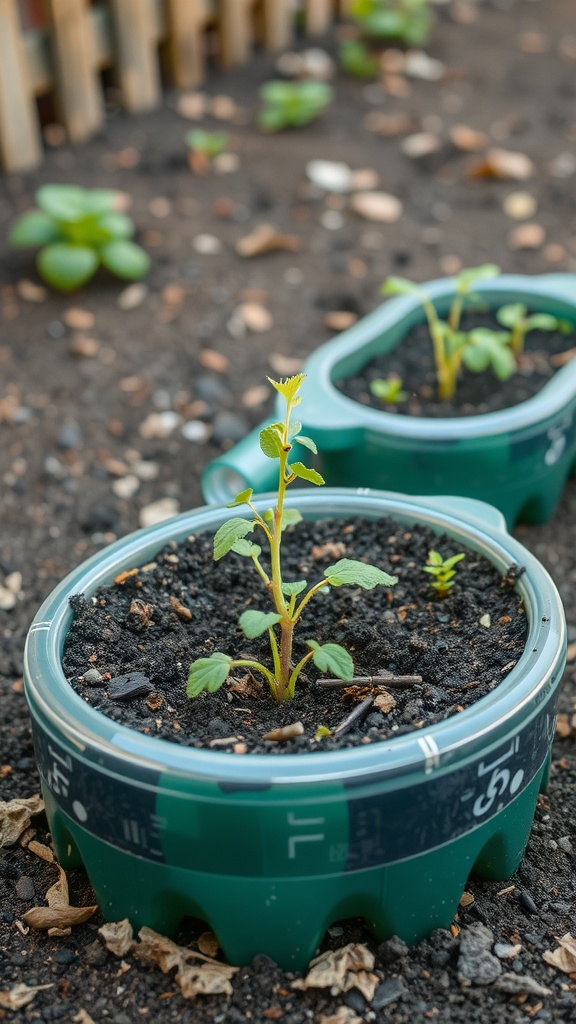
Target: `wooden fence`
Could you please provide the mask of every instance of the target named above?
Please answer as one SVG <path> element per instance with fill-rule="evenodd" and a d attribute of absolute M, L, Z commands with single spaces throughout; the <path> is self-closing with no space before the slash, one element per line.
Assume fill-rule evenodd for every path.
<path fill-rule="evenodd" d="M 54 95 L 56 113 L 71 142 L 82 142 L 100 129 L 104 118 L 104 101 L 101 77 L 102 69 L 113 69 L 125 110 L 137 113 L 155 108 L 161 101 L 161 66 L 170 84 L 177 88 L 194 88 L 205 78 L 206 35 L 210 30 L 217 41 L 217 58 L 226 68 L 249 61 L 256 40 L 269 50 L 285 49 L 292 41 L 296 14 L 302 13 L 307 36 L 319 36 L 328 30 L 335 17 L 345 12 L 351 0 L 0 0 L 0 163 L 7 172 L 21 172 L 38 166 L 42 159 L 42 141 L 37 99 L 47 94 Z"/>

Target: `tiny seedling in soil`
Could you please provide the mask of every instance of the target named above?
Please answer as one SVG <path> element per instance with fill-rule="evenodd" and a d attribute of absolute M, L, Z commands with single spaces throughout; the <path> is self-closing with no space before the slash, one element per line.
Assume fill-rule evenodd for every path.
<path fill-rule="evenodd" d="M 350 13 L 363 33 L 367 36 L 381 40 L 394 40 L 409 46 L 422 46 L 427 40 L 433 19 L 428 0 L 353 0 L 350 9 Z"/>
<path fill-rule="evenodd" d="M 360 40 L 346 40 L 340 45 L 338 53 L 340 65 L 344 72 L 352 77 L 363 78 L 373 78 L 378 74 L 379 66 L 378 62 L 372 55 L 364 43 Z"/>
<path fill-rule="evenodd" d="M 477 331 L 467 332 L 460 331 L 460 322 L 464 303 L 479 298 L 471 290 L 478 281 L 492 278 L 500 274 L 500 268 L 491 263 L 475 268 L 464 269 L 454 279 L 455 296 L 445 321 L 440 318 L 433 304 L 423 288 L 404 278 L 394 276 L 386 279 L 381 288 L 382 295 L 415 295 L 421 300 L 425 312 L 433 348 L 439 399 L 444 400 L 452 399 L 456 391 L 457 379 L 462 363 L 473 372 L 481 372 L 491 365 L 499 379 L 507 379 L 515 369 L 515 362 L 510 351 L 506 354 L 506 346 L 500 332 L 490 332 L 491 338 L 487 334 L 479 335 Z"/>
<path fill-rule="evenodd" d="M 48 285 L 62 292 L 73 291 L 88 281 L 101 264 L 118 277 L 130 280 L 142 279 L 150 270 L 150 259 L 143 249 L 131 241 L 135 228 L 132 220 L 120 210 L 120 194 L 110 189 L 86 189 L 73 185 L 48 184 L 41 187 L 35 194 L 39 209 L 26 212 L 18 219 L 9 236 L 9 244 L 15 247 L 41 247 L 37 260 L 37 268 L 41 277 Z"/>
<path fill-rule="evenodd" d="M 444 560 L 440 553 L 434 550 L 429 550 L 427 563 L 422 570 L 428 573 L 435 578 L 430 582 L 438 597 L 442 598 L 446 597 L 453 586 L 456 573 L 454 566 L 459 562 L 465 558 L 464 553 L 459 553 Z"/>
<path fill-rule="evenodd" d="M 374 379 L 370 384 L 370 390 L 372 394 L 384 404 L 393 405 L 406 401 L 408 397 L 408 393 L 403 390 L 403 380 L 398 376 L 391 373 L 388 377 Z"/>
<path fill-rule="evenodd" d="M 307 662 L 311 660 L 320 672 L 329 672 L 340 679 L 352 680 L 354 672 L 352 657 L 342 646 L 334 643 L 320 644 L 312 638 L 305 641 L 309 650 L 295 666 L 291 663 L 294 629 L 311 598 L 320 592 L 347 584 L 370 590 L 379 585 L 393 586 L 398 578 L 362 561 L 343 558 L 324 570 L 324 578 L 309 587 L 307 580 L 289 581 L 283 579 L 281 559 L 282 534 L 286 527 L 295 525 L 303 518 L 295 508 L 284 509 L 285 489 L 298 478 L 317 486 L 324 484 L 321 474 L 298 461 L 288 462 L 295 443 L 316 453 L 316 445 L 311 438 L 301 435 L 301 424 L 291 418 L 292 409 L 301 402 L 298 392 L 305 375 L 300 374 L 281 382 L 270 381 L 286 402 L 285 420 L 265 427 L 260 433 L 260 448 L 265 456 L 278 462 L 278 487 L 275 506 L 261 515 L 251 501 L 253 491 L 249 488 L 237 494 L 228 507 L 247 505 L 255 518 L 232 518 L 221 526 L 214 537 L 214 559 L 218 561 L 231 550 L 251 561 L 271 599 L 273 610 L 267 612 L 250 608 L 243 612 L 239 620 L 240 628 L 249 640 L 268 632 L 272 659 L 272 669 L 249 658 L 234 659 L 220 651 L 192 662 L 186 691 L 189 697 L 197 697 L 202 691 L 215 692 L 223 685 L 233 668 L 246 668 L 263 676 L 274 699 L 280 702 L 293 697 L 297 680 Z M 265 569 L 260 560 L 262 547 L 246 538 L 256 530 L 262 534 L 269 548 L 270 570 Z"/>
<path fill-rule="evenodd" d="M 225 151 L 229 142 L 229 134 L 222 132 L 212 132 L 200 129 L 194 129 L 185 134 L 184 140 L 189 150 L 189 162 L 192 170 L 196 173 L 207 173 L 213 160 Z"/>
<path fill-rule="evenodd" d="M 573 332 L 573 325 L 550 314 L 542 313 L 529 314 L 526 306 L 520 302 L 501 307 L 495 315 L 499 323 L 510 330 L 510 345 L 514 356 L 517 361 L 523 352 L 526 333 L 532 330 L 555 331 L 567 335 Z"/>
<path fill-rule="evenodd" d="M 312 80 L 297 82 L 271 81 L 261 86 L 260 93 L 264 105 L 259 115 L 258 122 L 262 130 L 272 132 L 287 128 L 304 126 L 313 120 L 328 106 L 332 95 L 330 87 L 325 83 Z"/>

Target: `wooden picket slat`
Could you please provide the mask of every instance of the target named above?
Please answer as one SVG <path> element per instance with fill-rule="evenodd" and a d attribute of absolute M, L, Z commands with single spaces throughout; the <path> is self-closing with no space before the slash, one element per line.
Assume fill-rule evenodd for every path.
<path fill-rule="evenodd" d="M 166 0 L 167 9 L 169 65 L 173 83 L 178 88 L 190 88 L 198 85 L 204 75 L 204 55 L 203 34 L 209 14 L 205 0 Z"/>
<path fill-rule="evenodd" d="M 291 44 L 293 36 L 293 18 L 294 12 L 291 0 L 262 0 L 263 10 L 263 38 L 266 49 L 273 51 L 285 49 Z"/>
<path fill-rule="evenodd" d="M 58 100 L 63 121 L 71 141 L 76 142 L 84 141 L 102 126 L 103 119 L 103 98 L 99 80 L 94 65 L 94 53 L 90 29 L 89 10 L 84 0 L 47 0 L 51 21 Z"/>
<path fill-rule="evenodd" d="M 117 54 L 116 63 L 123 105 L 129 112 L 140 112 L 152 109 L 159 105 L 161 98 L 160 74 L 155 27 L 156 21 L 150 0 L 110 0 L 113 14 Z"/>
<path fill-rule="evenodd" d="M 20 171 L 32 168 L 40 162 L 42 152 L 39 127 L 35 103 L 27 78 L 21 31 L 15 0 L 0 0 L 0 159 L 6 171 Z"/>
<path fill-rule="evenodd" d="M 306 0 L 305 5 L 305 27 L 307 35 L 314 36 L 324 35 L 329 29 L 332 23 L 334 10 L 333 0 Z"/>
<path fill-rule="evenodd" d="M 221 51 L 221 61 L 225 68 L 248 62 L 252 50 L 253 34 L 252 11 L 255 0 L 219 0 L 217 11 Z"/>

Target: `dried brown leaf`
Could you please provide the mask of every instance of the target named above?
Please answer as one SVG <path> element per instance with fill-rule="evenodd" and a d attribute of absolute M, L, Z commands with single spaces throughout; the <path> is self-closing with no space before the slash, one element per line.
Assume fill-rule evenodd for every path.
<path fill-rule="evenodd" d="M 318 1024 L 361 1024 L 363 1018 L 358 1016 L 352 1009 L 342 1004 L 334 1014 L 328 1015 L 320 1014 L 318 1018 Z"/>
<path fill-rule="evenodd" d="M 41 812 L 45 808 L 41 796 L 37 795 L 29 798 L 16 798 L 10 801 L 0 801 L 0 848 L 14 844 L 29 825 L 31 817 Z"/>
<path fill-rule="evenodd" d="M 300 247 L 300 240 L 294 235 L 281 234 L 273 225 L 264 224 L 255 229 L 250 235 L 245 236 L 236 243 L 236 251 L 242 256 L 247 258 L 277 250 L 297 251 Z"/>
<path fill-rule="evenodd" d="M 107 949 L 116 956 L 121 957 L 125 955 L 134 947 L 135 943 L 133 936 L 133 929 L 128 919 L 124 919 L 118 922 L 108 922 L 98 929 L 98 933 L 103 939 Z"/>
<path fill-rule="evenodd" d="M 47 846 L 35 840 L 31 840 L 27 845 L 27 849 L 42 859 L 49 863 L 54 863 L 55 858 L 52 850 Z"/>
<path fill-rule="evenodd" d="M 67 880 L 65 870 L 58 864 L 59 877 L 58 881 L 51 886 L 46 893 L 46 898 L 49 908 L 56 910 L 60 910 L 69 908 L 69 893 Z M 61 923 L 56 923 L 55 927 L 62 927 Z"/>
<path fill-rule="evenodd" d="M 531 159 L 525 154 L 498 148 L 489 149 L 482 159 L 468 168 L 467 177 L 472 180 L 484 178 L 493 178 L 503 180 L 511 180 L 524 181 L 529 179 L 534 174 L 534 165 Z"/>
<path fill-rule="evenodd" d="M 211 962 L 202 964 L 182 964 L 176 975 L 176 981 L 185 999 L 192 999 L 199 995 L 221 994 L 231 996 L 233 991 L 230 979 L 240 969 L 220 962 Z"/>
<path fill-rule="evenodd" d="M 54 983 L 37 986 L 29 986 L 24 983 L 19 983 L 10 990 L 4 990 L 0 991 L 0 1007 L 4 1009 L 13 1010 L 17 1010 L 32 1002 L 38 992 L 44 990 L 54 987 Z"/>
<path fill-rule="evenodd" d="M 74 1017 L 73 1020 L 76 1024 L 95 1024 L 92 1018 L 85 1009 L 81 1008 L 78 1012 Z"/>
<path fill-rule="evenodd" d="M 369 1003 L 372 999 L 379 981 L 377 975 L 371 973 L 374 966 L 374 956 L 365 945 L 351 943 L 337 951 L 329 950 L 312 961 L 307 976 L 292 983 L 292 987 L 303 990 L 311 988 L 330 988 L 330 995 L 335 996 L 354 988 L 358 988 Z"/>
<path fill-rule="evenodd" d="M 576 938 L 569 933 L 557 939 L 559 945 L 554 951 L 545 951 L 543 954 L 543 960 L 548 964 L 556 968 L 565 973 L 570 974 L 576 971 Z"/>
<path fill-rule="evenodd" d="M 68 906 L 63 908 L 39 907 L 32 908 L 23 915 L 23 919 L 35 930 L 46 930 L 53 927 L 62 928 L 82 923 L 88 919 L 99 907 L 93 906 L 78 908 Z"/>

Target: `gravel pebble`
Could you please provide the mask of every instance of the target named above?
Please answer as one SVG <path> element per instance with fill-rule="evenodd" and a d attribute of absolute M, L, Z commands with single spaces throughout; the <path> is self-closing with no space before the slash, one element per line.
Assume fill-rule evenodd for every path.
<path fill-rule="evenodd" d="M 478 923 L 463 929 L 460 936 L 460 949 L 458 961 L 458 974 L 462 984 L 472 983 L 478 985 L 489 985 L 502 973 L 502 967 L 499 961 L 490 951 L 494 942 L 494 937 L 492 931 L 482 924 Z"/>

